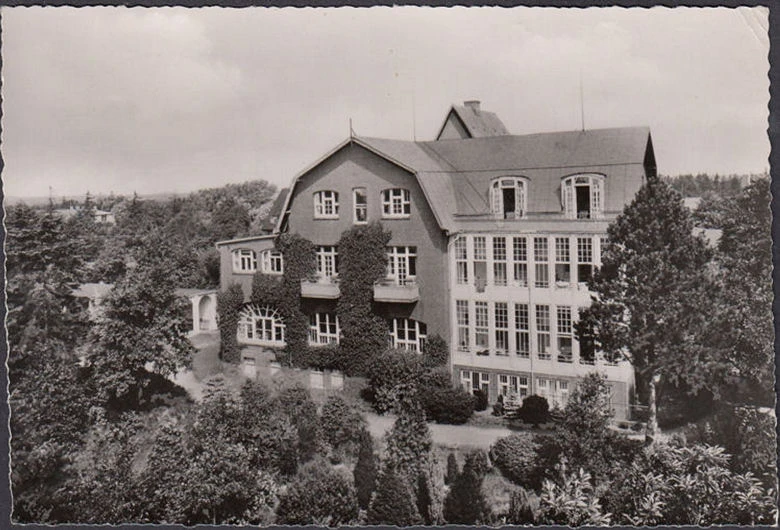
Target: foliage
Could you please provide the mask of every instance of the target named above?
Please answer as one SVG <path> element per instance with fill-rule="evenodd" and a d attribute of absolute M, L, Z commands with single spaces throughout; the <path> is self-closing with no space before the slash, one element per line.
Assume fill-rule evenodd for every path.
<path fill-rule="evenodd" d="M 330 395 L 323 406 L 320 414 L 323 437 L 336 455 L 345 454 L 351 455 L 356 453 L 360 443 L 361 435 L 367 430 L 367 422 L 356 408 L 350 405 L 341 397 L 337 395 Z"/>
<path fill-rule="evenodd" d="M 367 509 L 371 501 L 371 497 L 376 487 L 378 460 L 374 452 L 373 440 L 370 434 L 367 430 L 363 430 L 360 435 L 359 450 L 356 464 L 353 473 L 354 481 L 358 503 L 361 508 Z"/>
<path fill-rule="evenodd" d="M 474 411 L 483 411 L 487 409 L 488 405 L 488 396 L 487 392 L 482 389 L 476 389 L 473 394 L 474 396 Z"/>
<path fill-rule="evenodd" d="M 136 405 L 142 392 L 151 380 L 152 373 L 168 377 L 189 364 L 192 347 L 187 336 L 188 327 L 183 310 L 184 301 L 174 293 L 175 284 L 166 268 L 152 261 L 140 263 L 118 282 L 103 302 L 100 315 L 90 333 L 90 343 L 86 353 L 86 360 L 91 369 L 100 396 L 103 401 L 121 408 Z"/>
<path fill-rule="evenodd" d="M 372 355 L 367 368 L 368 386 L 373 395 L 373 405 L 376 410 L 381 413 L 409 406 L 418 403 L 420 382 L 425 372 L 419 354 L 399 349 L 391 349 Z"/>
<path fill-rule="evenodd" d="M 337 305 L 337 314 L 340 321 L 342 332 L 341 346 L 344 351 L 344 359 L 347 363 L 342 368 L 347 375 L 362 375 L 367 369 L 366 362 L 371 355 L 385 349 L 387 342 L 387 324 L 383 319 L 373 313 L 373 284 L 386 276 L 386 248 L 392 233 L 384 231 L 380 223 L 373 222 L 366 225 L 356 226 L 344 232 L 338 242 L 340 295 Z"/>
<path fill-rule="evenodd" d="M 474 397 L 460 387 L 433 387 L 429 386 L 427 391 L 423 393 L 421 397 L 424 405 L 427 417 L 439 423 L 448 424 L 462 424 L 467 422 L 472 415 L 474 410 Z"/>
<path fill-rule="evenodd" d="M 664 179 L 667 183 L 684 197 L 700 197 L 710 194 L 726 197 L 734 195 L 739 192 L 741 185 L 741 178 L 748 177 L 753 177 L 756 175 L 711 175 L 704 173 L 700 173 L 695 175 L 689 174 L 679 175 L 672 177 L 667 177 Z"/>
<path fill-rule="evenodd" d="M 728 469 L 728 455 L 719 447 L 696 444 L 689 447 L 678 445 L 656 443 L 647 447 L 626 472 L 607 492 L 606 507 L 620 516 L 623 523 L 635 525 L 671 524 L 704 526 L 716 524 L 768 524 L 775 520 L 776 508 L 774 499 L 751 474 L 735 474 Z"/>
<path fill-rule="evenodd" d="M 546 423 L 549 419 L 549 405 L 545 397 L 534 395 L 532 395 L 525 398 L 519 413 L 521 418 L 524 422 L 532 424 L 536 427 L 542 423 Z"/>
<path fill-rule="evenodd" d="M 560 479 L 556 482 L 545 479 L 539 501 L 539 510 L 536 518 L 539 524 L 554 524 L 570 526 L 580 526 L 587 525 L 600 526 L 609 525 L 611 521 L 611 515 L 603 512 L 602 508 L 593 486 L 590 475 L 582 469 L 575 473 L 567 474 L 562 465 L 560 471 Z"/>
<path fill-rule="evenodd" d="M 315 460 L 304 466 L 284 493 L 280 495 L 279 502 L 276 512 L 278 524 L 293 524 L 298 525 L 315 524 L 323 526 L 340 526 L 353 522 L 358 514 L 358 505 L 355 490 L 349 477 L 342 472 L 331 467 L 324 462 Z"/>
<path fill-rule="evenodd" d="M 426 422 L 424 412 L 419 408 L 415 410 L 402 410 L 386 436 L 385 464 L 394 468 L 398 473 L 406 475 L 410 480 L 414 480 L 421 472 L 426 460 L 429 458 L 432 445 L 432 439 L 430 431 Z"/>
<path fill-rule="evenodd" d="M 298 432 L 298 440 L 297 447 L 300 460 L 305 462 L 313 458 L 322 448 L 321 440 L 322 432 L 321 423 L 317 411 L 316 404 L 312 401 L 308 389 L 298 384 L 280 390 L 279 401 L 282 411 L 288 416 Z"/>
<path fill-rule="evenodd" d="M 439 334 L 435 334 L 428 337 L 425 343 L 425 347 L 422 353 L 423 363 L 426 367 L 431 368 L 446 366 L 449 360 L 449 348 L 447 343 Z"/>
<path fill-rule="evenodd" d="M 444 509 L 444 519 L 450 524 L 478 525 L 487 523 L 490 511 L 482 490 L 484 474 L 474 467 L 475 460 L 470 461 L 467 459 L 462 472 L 455 479 L 445 500 Z"/>
<path fill-rule="evenodd" d="M 290 354 L 307 349 L 309 322 L 301 307 L 301 281 L 312 278 L 316 270 L 316 257 L 314 245 L 307 239 L 297 234 L 285 233 L 277 237 L 275 243 L 276 248 L 282 253 L 284 261 L 284 270 L 280 290 L 272 286 L 261 295 L 253 291 L 253 297 L 273 299 L 276 303 L 276 307 L 284 319 L 285 331 L 286 352 Z"/>
<path fill-rule="evenodd" d="M 498 468 L 505 477 L 518 485 L 531 489 L 538 489 L 541 484 L 541 474 L 543 470 L 537 468 L 537 444 L 533 435 L 526 433 L 516 433 L 499 439 L 490 447 L 490 458 L 494 466 Z"/>
<path fill-rule="evenodd" d="M 539 497 L 523 488 L 521 488 L 510 496 L 510 506 L 506 523 L 514 525 L 536 525 L 537 523 L 540 506 Z"/>
<path fill-rule="evenodd" d="M 418 510 L 425 525 L 439 525 L 444 523 L 443 508 L 444 510 L 444 474 L 439 461 L 435 454 L 431 454 L 422 467 L 421 472 L 418 476 L 417 489 L 417 502 Z"/>
<path fill-rule="evenodd" d="M 581 337 L 592 338 L 596 346 L 610 359 L 625 357 L 633 364 L 639 377 L 647 383 L 650 414 L 648 421 L 648 436 L 652 437 L 656 429 L 656 411 L 655 388 L 662 379 L 669 379 L 672 383 L 685 382 L 694 394 L 707 386 L 721 366 L 710 358 L 708 349 L 702 346 L 698 338 L 709 313 L 710 289 L 706 266 L 710 253 L 703 238 L 694 235 L 691 218 L 679 195 L 660 179 L 650 178 L 623 212 L 608 228 L 608 244 L 602 254 L 602 266 L 593 276 L 588 288 L 596 294 L 591 306 L 581 311 L 577 330 Z"/>
<path fill-rule="evenodd" d="M 445 483 L 450 484 L 454 482 L 460 472 L 460 471 L 455 453 L 451 452 L 448 456 L 447 461 L 447 471 L 445 477 Z"/>
<path fill-rule="evenodd" d="M 367 523 L 373 525 L 381 525 L 412 526 L 421 523 L 421 518 L 418 511 L 414 495 L 406 475 L 397 471 L 392 465 L 385 465 L 382 470 L 377 481 L 377 488 L 367 513 Z"/>
<path fill-rule="evenodd" d="M 217 298 L 218 324 L 220 335 L 220 359 L 226 362 L 238 363 L 239 359 L 239 350 L 237 338 L 237 329 L 239 317 L 239 313 L 244 304 L 244 297 L 242 288 L 239 284 L 234 283 L 218 293 Z"/>

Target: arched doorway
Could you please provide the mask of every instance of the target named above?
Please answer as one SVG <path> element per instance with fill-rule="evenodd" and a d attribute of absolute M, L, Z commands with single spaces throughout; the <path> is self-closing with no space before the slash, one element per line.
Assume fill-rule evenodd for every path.
<path fill-rule="evenodd" d="M 216 302 L 214 294 L 206 294 L 201 297 L 198 304 L 199 326 L 199 331 L 210 331 L 216 329 Z"/>

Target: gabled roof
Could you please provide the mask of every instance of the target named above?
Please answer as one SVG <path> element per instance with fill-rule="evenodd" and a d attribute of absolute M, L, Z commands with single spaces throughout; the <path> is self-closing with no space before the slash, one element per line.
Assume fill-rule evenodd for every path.
<path fill-rule="evenodd" d="M 441 229 L 450 232 L 457 230 L 456 216 L 480 215 L 488 212 L 487 193 L 489 180 L 498 176 L 525 176 L 533 180 L 537 189 L 548 191 L 536 201 L 540 211 L 560 210 L 560 201 L 555 195 L 563 175 L 592 171 L 605 171 L 610 166 L 643 166 L 652 146 L 649 127 L 631 127 L 592 130 L 545 133 L 526 135 L 511 135 L 419 142 L 363 137 L 354 137 L 342 143 L 296 177 L 285 200 L 283 212 L 287 212 L 295 184 L 303 176 L 349 144 L 357 144 L 416 176 Z M 625 172 L 616 172 L 611 178 L 616 186 L 622 186 L 620 179 L 626 178 Z M 277 231 L 281 230 L 284 213 L 277 224 Z"/>
<path fill-rule="evenodd" d="M 448 121 L 452 119 L 457 119 L 471 138 L 490 137 L 508 135 L 509 133 L 505 126 L 495 113 L 486 111 L 480 109 L 478 102 L 473 102 L 477 105 L 453 105 L 448 114 L 437 135 L 437 139 L 439 139 Z"/>
<path fill-rule="evenodd" d="M 268 213 L 262 222 L 260 227 L 263 232 L 268 233 L 273 232 L 274 229 L 280 216 L 288 194 L 289 190 L 288 188 L 282 188 L 272 204 Z"/>

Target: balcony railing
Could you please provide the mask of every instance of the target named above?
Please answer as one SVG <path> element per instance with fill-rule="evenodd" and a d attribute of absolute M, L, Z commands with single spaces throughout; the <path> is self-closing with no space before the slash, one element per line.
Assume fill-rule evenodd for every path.
<path fill-rule="evenodd" d="M 378 302 L 401 303 L 413 303 L 419 301 L 419 287 L 413 279 L 408 278 L 403 280 L 387 279 L 374 284 L 374 300 Z"/>
<path fill-rule="evenodd" d="M 302 280 L 301 285 L 301 295 L 306 298 L 329 299 L 338 299 L 340 295 L 339 285 L 335 279 L 322 278 L 317 281 Z"/>

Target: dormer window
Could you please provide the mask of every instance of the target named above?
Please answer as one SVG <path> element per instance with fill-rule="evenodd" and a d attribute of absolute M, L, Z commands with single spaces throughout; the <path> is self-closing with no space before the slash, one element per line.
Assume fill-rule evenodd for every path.
<path fill-rule="evenodd" d="M 326 190 L 322 191 L 319 191 L 314 194 L 314 217 L 317 219 L 338 219 L 339 210 L 338 197 L 338 192 L 330 190 Z"/>
<path fill-rule="evenodd" d="M 491 209 L 493 214 L 502 219 L 520 219 L 524 216 L 526 201 L 526 184 L 525 179 L 514 177 L 503 177 L 493 181 L 490 192 L 491 194 Z"/>
<path fill-rule="evenodd" d="M 236 273 L 254 273 L 257 269 L 257 264 L 256 253 L 250 249 L 237 249 L 232 252 L 233 271 Z"/>
<path fill-rule="evenodd" d="M 410 215 L 410 193 L 408 189 L 398 188 L 393 188 L 382 191 L 382 210 L 384 218 L 408 218 Z"/>
<path fill-rule="evenodd" d="M 565 178 L 562 183 L 561 195 L 563 208 L 567 218 L 576 219 L 600 219 L 603 209 L 603 195 L 604 177 L 600 175 L 577 175 Z"/>

